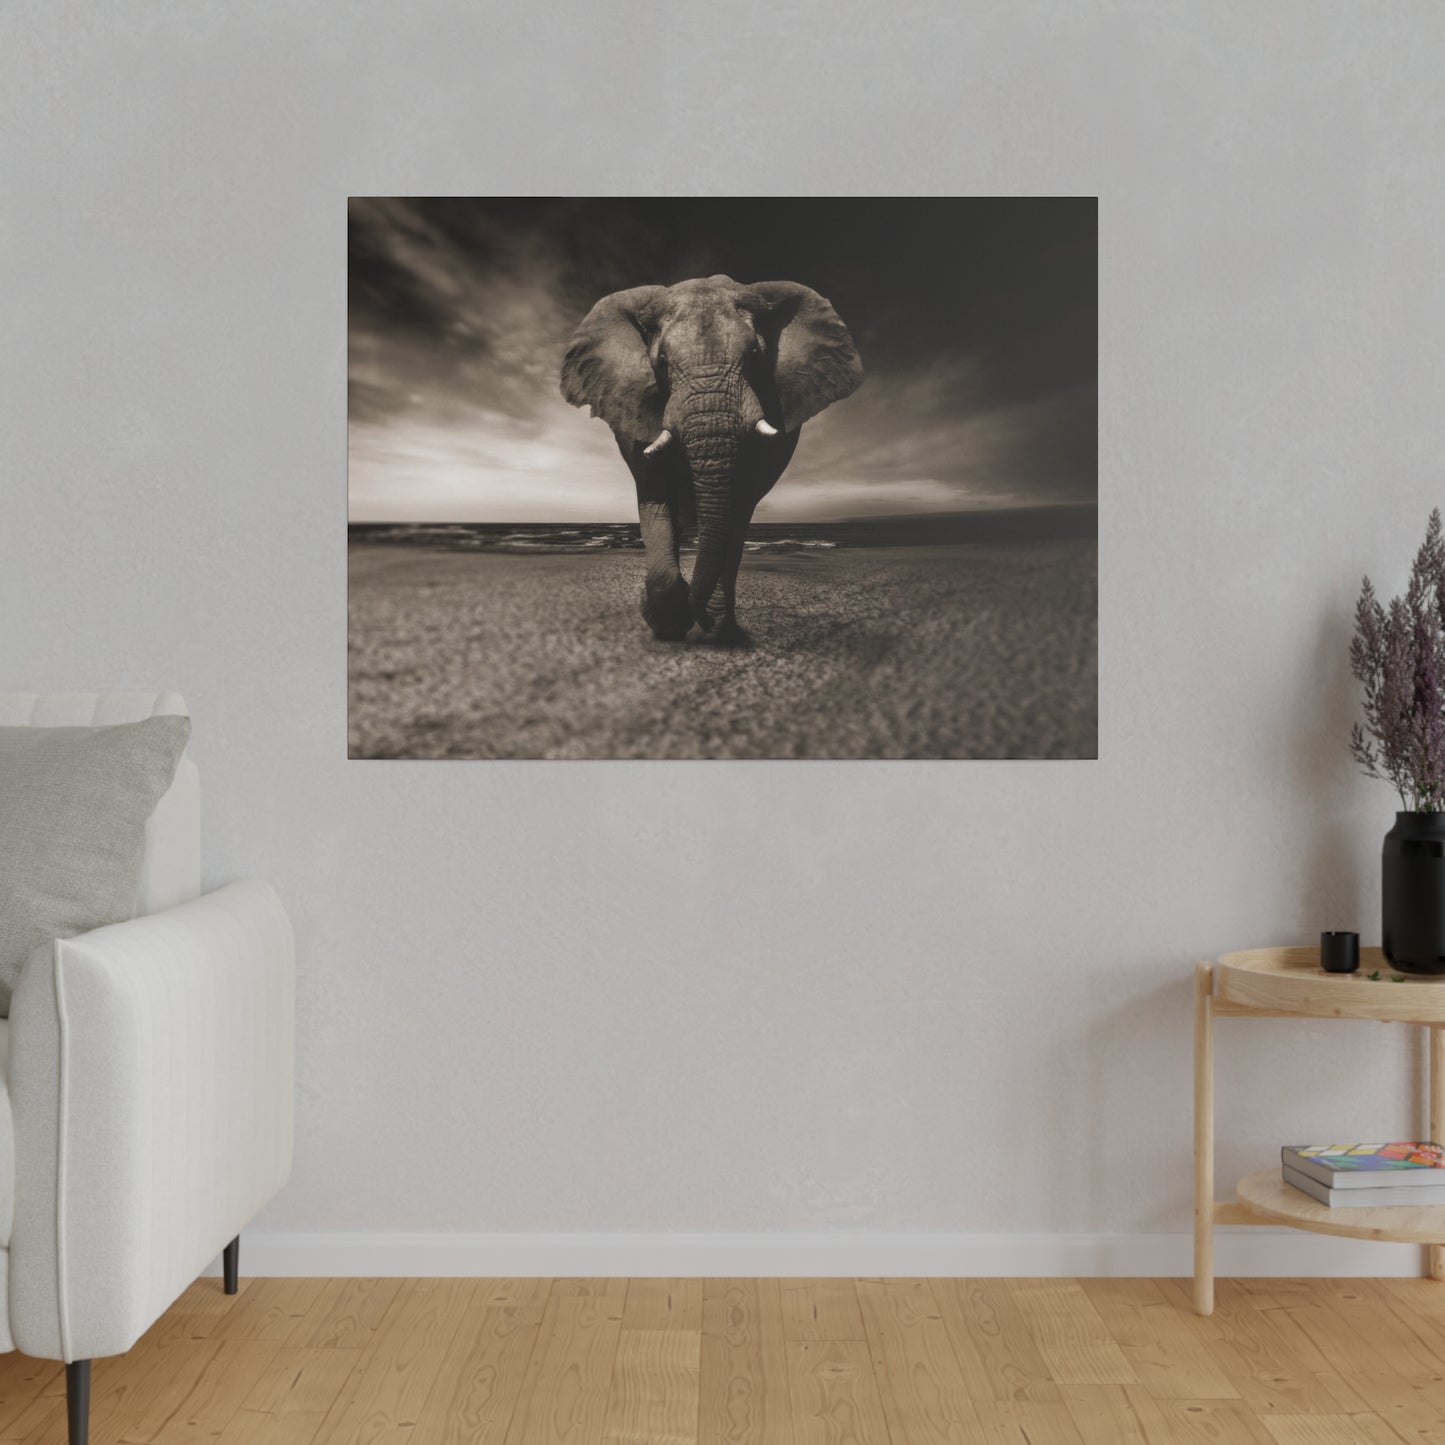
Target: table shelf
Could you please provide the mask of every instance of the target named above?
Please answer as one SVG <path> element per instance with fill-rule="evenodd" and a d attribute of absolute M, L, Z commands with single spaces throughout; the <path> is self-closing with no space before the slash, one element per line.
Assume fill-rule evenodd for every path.
<path fill-rule="evenodd" d="M 1342 1208 L 1325 1206 L 1283 1180 L 1279 1167 L 1259 1171 L 1240 1180 L 1235 1191 L 1241 1204 L 1262 1223 L 1275 1223 L 1320 1233 L 1381 1241 L 1422 1244 L 1445 1244 L 1445 1206 L 1390 1206 L 1370 1208 Z"/>

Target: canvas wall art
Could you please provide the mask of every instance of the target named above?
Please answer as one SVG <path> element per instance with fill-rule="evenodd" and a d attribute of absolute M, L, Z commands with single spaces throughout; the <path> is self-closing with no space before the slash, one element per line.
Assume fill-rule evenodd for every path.
<path fill-rule="evenodd" d="M 1097 208 L 1093 198 L 604 199 L 352 198 L 349 207 L 349 755 L 361 759 L 1092 759 L 1097 739 Z"/>

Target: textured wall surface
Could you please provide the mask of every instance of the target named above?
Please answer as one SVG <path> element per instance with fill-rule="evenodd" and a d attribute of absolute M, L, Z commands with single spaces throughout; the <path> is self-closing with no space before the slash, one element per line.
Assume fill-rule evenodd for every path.
<path fill-rule="evenodd" d="M 265 1218 L 274 1228 L 515 1230 L 1177 1230 L 1188 1220 L 1190 964 L 1224 949 L 1354 926 L 1377 938 L 1378 846 L 1394 807 L 1386 787 L 1354 778 L 1344 744 L 1354 702 L 1345 649 L 1359 574 L 1397 591 L 1432 504 L 1445 499 L 1445 290 L 1442 286 L 1445 10 L 1428 0 L 1379 6 L 1313 1 L 665 5 L 171 4 L 10 0 L 0 28 L 0 688 L 174 687 L 190 701 L 204 786 L 209 884 L 256 872 L 275 882 L 297 925 L 300 1053 L 297 1170 Z M 1101 760 L 1080 763 L 528 764 L 349 763 L 345 757 L 345 199 L 348 193 L 638 193 L 1097 193 L 1101 220 Z M 1221 1026 L 1221 1180 L 1267 1161 L 1281 1140 L 1405 1130 L 1418 1122 L 1420 1048 L 1398 1030 L 1260 1021 Z"/>

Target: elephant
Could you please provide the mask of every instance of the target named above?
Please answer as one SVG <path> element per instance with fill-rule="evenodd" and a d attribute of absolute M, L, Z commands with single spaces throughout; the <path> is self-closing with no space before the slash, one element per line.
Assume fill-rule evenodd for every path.
<path fill-rule="evenodd" d="M 561 390 L 566 401 L 607 422 L 635 481 L 646 566 L 641 612 L 656 639 L 684 639 L 694 623 L 721 645 L 747 645 L 750 640 L 736 619 L 736 580 L 753 511 L 782 475 L 795 451 L 802 423 L 856 390 L 863 378 L 862 364 L 847 327 L 826 299 L 805 285 L 783 281 L 741 284 L 722 274 L 665 285 L 647 285 L 610 294 L 595 304 L 576 330 L 561 367 Z M 695 530 L 698 548 L 690 582 L 681 574 L 679 546 Z M 720 583 L 722 618 L 711 607 Z"/>

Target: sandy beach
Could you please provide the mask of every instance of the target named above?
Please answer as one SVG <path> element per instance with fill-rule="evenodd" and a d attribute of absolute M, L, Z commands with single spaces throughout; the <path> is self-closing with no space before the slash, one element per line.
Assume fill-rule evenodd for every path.
<path fill-rule="evenodd" d="M 350 544 L 349 755 L 358 758 L 1089 758 L 1096 755 L 1096 544 L 1077 540 L 852 549 L 745 559 L 739 579 L 739 617 L 756 643 L 749 651 L 653 641 L 637 611 L 643 565 L 635 553 L 545 556 L 458 554 L 424 546 L 354 541 Z"/>

